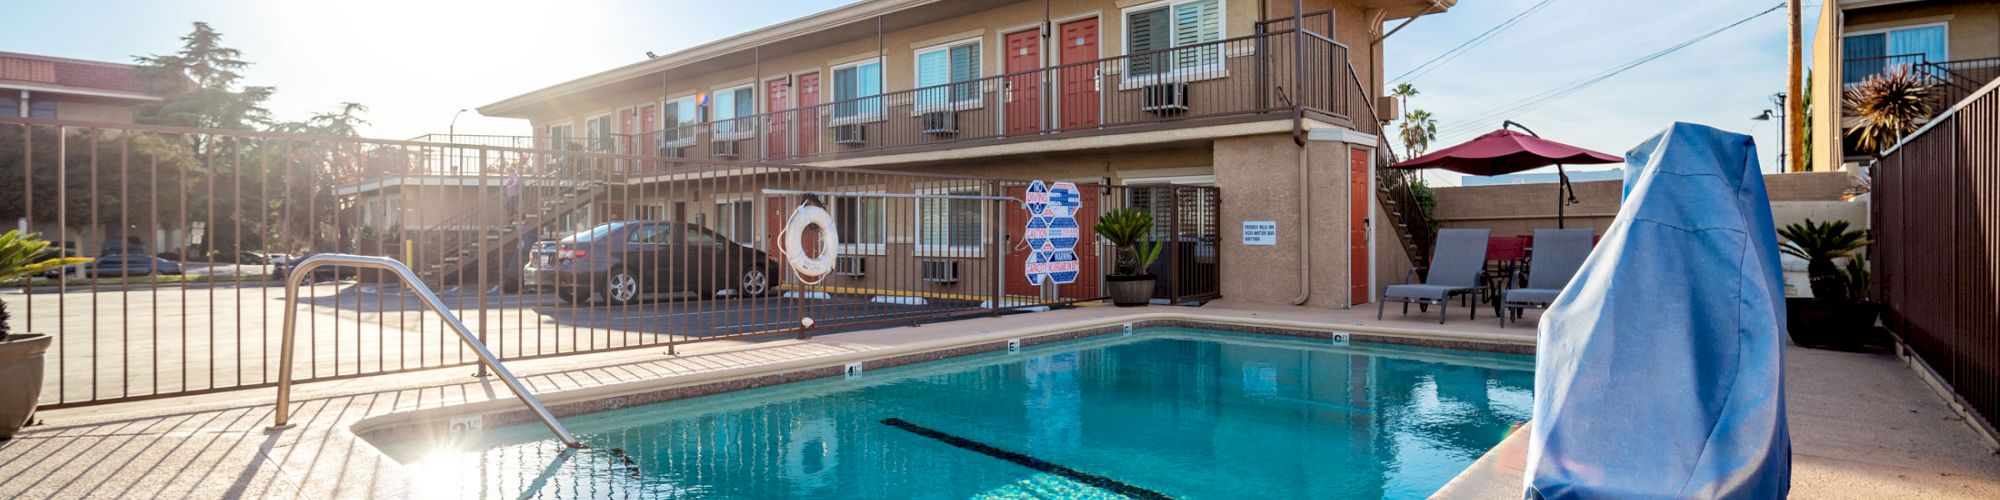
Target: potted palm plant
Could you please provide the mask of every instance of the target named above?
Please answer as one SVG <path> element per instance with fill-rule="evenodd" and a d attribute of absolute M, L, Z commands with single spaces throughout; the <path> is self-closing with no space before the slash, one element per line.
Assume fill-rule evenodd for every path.
<path fill-rule="evenodd" d="M 47 335 L 30 333 L 12 333 L 5 302 L 0 300 L 0 380 L 8 381 L 0 384 L 0 439 L 10 439 L 17 430 L 28 423 L 38 403 L 43 379 L 43 356 L 53 339 Z M 88 262 L 88 258 L 60 257 L 37 261 L 50 244 L 34 234 L 22 234 L 17 230 L 0 235 L 0 282 L 24 279 L 55 268 Z"/>
<path fill-rule="evenodd" d="M 1156 277 L 1147 271 L 1159 255 L 1165 243 L 1150 240 L 1154 222 L 1147 211 L 1129 207 L 1112 211 L 1101 216 L 1094 226 L 1095 231 L 1116 247 L 1115 271 L 1105 278 L 1114 305 L 1124 307 L 1143 306 L 1149 303 L 1153 294 Z"/>
<path fill-rule="evenodd" d="M 1807 271 L 1813 297 L 1787 299 L 1787 328 L 1793 341 L 1801 346 L 1856 350 L 1877 343 L 1878 337 L 1873 327 L 1880 308 L 1867 298 L 1869 274 L 1860 252 L 1871 243 L 1864 231 L 1851 229 L 1846 221 L 1816 222 L 1809 220 L 1788 225 L 1778 231 L 1784 241 L 1780 248 L 1784 253 L 1807 261 Z M 1837 261 L 1845 260 L 1845 270 Z"/>

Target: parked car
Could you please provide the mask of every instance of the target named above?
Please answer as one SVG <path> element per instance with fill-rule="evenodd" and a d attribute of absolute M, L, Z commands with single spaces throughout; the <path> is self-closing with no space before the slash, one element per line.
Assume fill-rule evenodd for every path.
<path fill-rule="evenodd" d="M 287 263 L 293 259 L 291 255 L 283 253 L 271 253 L 266 255 L 266 263 L 273 265 L 278 265 Z"/>
<path fill-rule="evenodd" d="M 315 269 L 301 281 L 301 284 L 309 285 L 319 283 L 355 279 L 359 274 L 359 269 L 351 266 L 323 266 Z M 278 262 L 273 265 L 273 277 L 281 283 L 288 279 L 292 267 L 313 254 L 304 254 Z"/>
<path fill-rule="evenodd" d="M 766 253 L 732 241 L 705 228 L 688 223 L 664 221 L 623 221 L 603 224 L 556 241 L 539 243 L 533 256 L 523 268 L 523 288 L 555 291 L 560 299 L 577 305 L 587 302 L 595 295 L 614 305 L 631 303 L 647 294 L 690 293 L 706 297 L 725 291 L 742 298 L 768 295 L 776 288 L 779 264 Z"/>
<path fill-rule="evenodd" d="M 179 263 L 144 254 L 120 254 L 99 257 L 84 266 L 84 275 L 93 278 L 147 276 L 155 274 L 168 275 L 183 275 L 183 268 Z"/>

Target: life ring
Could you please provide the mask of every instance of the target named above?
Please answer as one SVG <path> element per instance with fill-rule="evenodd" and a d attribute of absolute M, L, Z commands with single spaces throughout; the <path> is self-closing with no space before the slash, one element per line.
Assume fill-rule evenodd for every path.
<path fill-rule="evenodd" d="M 784 474 L 787 479 L 791 479 L 794 485 L 804 487 L 794 492 L 802 494 L 833 484 L 833 472 L 838 469 L 840 436 L 834 422 L 828 419 L 811 418 L 803 421 L 795 421 L 785 442 L 784 463 Z"/>
<path fill-rule="evenodd" d="M 785 255 L 789 267 L 808 285 L 817 284 L 835 269 L 838 255 L 839 239 L 832 215 L 818 203 L 817 199 L 809 197 L 791 215 L 785 226 L 783 244 L 780 249 Z M 803 242 L 805 229 L 812 226 L 819 226 L 819 256 L 810 256 L 805 253 Z"/>

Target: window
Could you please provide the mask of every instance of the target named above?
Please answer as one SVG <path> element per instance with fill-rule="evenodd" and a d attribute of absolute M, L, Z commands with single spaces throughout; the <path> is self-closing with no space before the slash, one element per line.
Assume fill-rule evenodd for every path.
<path fill-rule="evenodd" d="M 651 224 L 638 227 L 628 233 L 627 242 L 634 243 L 665 244 L 670 242 L 672 226 L 661 224 Z"/>
<path fill-rule="evenodd" d="M 17 99 L 9 97 L 0 97 L 0 117 L 17 117 L 21 116 L 20 104 Z"/>
<path fill-rule="evenodd" d="M 716 204 L 717 212 L 716 223 L 713 227 L 726 239 L 748 245 L 754 236 L 754 221 L 758 214 L 751 200 L 718 200 Z"/>
<path fill-rule="evenodd" d="M 57 118 L 57 101 L 44 99 L 30 99 L 29 118 L 42 118 L 53 119 Z"/>
<path fill-rule="evenodd" d="M 662 120 L 664 142 L 670 145 L 694 142 L 694 127 L 697 123 L 697 106 L 694 96 L 687 96 L 676 99 L 666 100 L 662 108 L 663 112 Z"/>
<path fill-rule="evenodd" d="M 566 123 L 549 126 L 547 134 L 548 148 L 556 150 L 577 150 L 575 142 L 571 140 L 573 136 L 573 128 L 572 124 Z"/>
<path fill-rule="evenodd" d="M 714 130 L 717 135 L 750 134 L 754 132 L 753 121 L 741 119 L 755 115 L 755 103 L 752 86 L 746 86 L 715 92 L 713 107 Z"/>
<path fill-rule="evenodd" d="M 692 246 L 708 246 L 720 243 L 724 240 L 717 235 L 705 229 L 695 227 L 691 227 L 686 229 L 685 245 Z"/>
<path fill-rule="evenodd" d="M 879 253 L 886 241 L 886 216 L 883 197 L 862 196 L 835 196 L 831 198 L 835 224 L 839 231 L 839 241 L 843 246 L 843 252 L 868 253 Z"/>
<path fill-rule="evenodd" d="M 613 123 L 611 114 L 605 114 L 590 118 L 586 122 L 586 137 L 587 145 L 590 151 L 607 152 L 612 150 L 611 141 Z"/>
<path fill-rule="evenodd" d="M 1126 54 L 1139 54 L 1128 59 L 1127 67 L 1128 77 L 1159 75 L 1180 71 L 1212 69 L 1221 63 L 1221 45 L 1212 43 L 1222 39 L 1222 17 L 1221 0 L 1173 0 L 1130 9 L 1125 12 L 1125 31 Z M 1164 51 L 1151 54 L 1142 54 L 1150 51 Z"/>
<path fill-rule="evenodd" d="M 834 120 L 872 118 L 880 115 L 882 101 L 878 98 L 866 99 L 859 98 L 881 95 L 882 91 L 882 65 L 879 59 L 864 61 L 835 67 L 832 72 L 833 98 L 836 102 L 834 109 Z"/>
<path fill-rule="evenodd" d="M 916 204 L 916 245 L 921 249 L 960 251 L 977 249 L 983 239 L 983 201 L 976 199 L 942 198 L 919 198 Z M 979 187 L 952 187 L 941 189 L 925 190 L 922 194 L 962 196 L 980 196 L 984 194 Z"/>
<path fill-rule="evenodd" d="M 916 84 L 920 89 L 916 97 L 917 113 L 978 106 L 981 90 L 978 80 L 981 76 L 980 43 L 979 38 L 921 49 L 916 54 Z"/>
<path fill-rule="evenodd" d="M 1842 39 L 1843 73 L 1843 83 L 1850 84 L 1861 82 L 1869 76 L 1891 71 L 1900 66 L 1907 66 L 1929 62 L 1943 62 L 1948 60 L 1945 25 L 1938 24 L 1847 35 Z"/>

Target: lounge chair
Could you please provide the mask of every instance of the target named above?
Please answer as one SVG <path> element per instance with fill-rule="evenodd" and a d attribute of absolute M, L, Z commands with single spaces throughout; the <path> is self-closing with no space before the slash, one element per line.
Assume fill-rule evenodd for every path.
<path fill-rule="evenodd" d="M 1519 318 L 1525 308 L 1546 309 L 1575 275 L 1592 249 L 1593 234 L 1591 229 L 1535 230 L 1534 244 L 1527 282 L 1521 288 L 1511 288 L 1502 293 L 1500 304 L 1500 326 L 1504 328 L 1509 315 Z M 1510 287 L 1523 285 L 1518 270 L 1509 280 Z"/>
<path fill-rule="evenodd" d="M 1385 287 L 1378 305 L 1378 320 L 1382 318 L 1387 301 L 1399 298 L 1403 303 L 1403 313 L 1407 315 L 1410 303 L 1417 303 L 1423 306 L 1436 305 L 1440 306 L 1440 324 L 1444 323 L 1449 299 L 1466 294 L 1476 298 L 1484 288 L 1481 284 L 1490 231 L 1485 229 L 1443 229 L 1438 233 L 1427 277 L 1423 284 L 1392 285 Z M 1471 317 L 1475 320 L 1477 307 L 1467 307 L 1472 310 Z"/>

